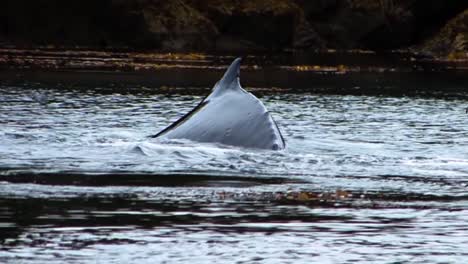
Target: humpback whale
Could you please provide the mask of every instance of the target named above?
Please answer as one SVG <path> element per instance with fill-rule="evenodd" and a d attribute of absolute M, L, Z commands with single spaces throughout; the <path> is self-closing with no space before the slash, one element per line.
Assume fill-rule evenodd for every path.
<path fill-rule="evenodd" d="M 206 97 L 192 110 L 177 121 L 152 137 L 154 138 L 177 139 L 187 139 L 192 141 L 201 142 L 218 143 L 226 145 L 248 148 L 279 150 L 285 148 L 285 142 L 277 125 L 261 101 L 252 94 L 246 91 L 241 87 L 239 78 L 241 58 L 237 58 L 232 63 L 227 70 L 224 75 L 215 85 L 210 94 Z"/>

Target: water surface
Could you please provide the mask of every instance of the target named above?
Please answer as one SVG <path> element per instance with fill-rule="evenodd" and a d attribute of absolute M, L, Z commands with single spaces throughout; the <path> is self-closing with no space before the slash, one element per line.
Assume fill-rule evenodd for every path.
<path fill-rule="evenodd" d="M 231 263 L 347 263 L 351 262 L 368 263 L 466 263 L 468 236 L 468 121 L 466 97 L 442 96 L 408 97 L 262 93 L 261 99 L 272 113 L 287 142 L 286 151 L 262 151 L 184 141 L 160 142 L 148 138 L 190 110 L 202 99 L 202 95 L 164 95 L 156 90 L 117 92 L 107 87 L 88 89 L 58 89 L 52 86 L 4 86 L 0 86 L 0 261 L 8 263 L 101 263 L 158 263 L 189 262 L 204 263 L 222 260 Z"/>

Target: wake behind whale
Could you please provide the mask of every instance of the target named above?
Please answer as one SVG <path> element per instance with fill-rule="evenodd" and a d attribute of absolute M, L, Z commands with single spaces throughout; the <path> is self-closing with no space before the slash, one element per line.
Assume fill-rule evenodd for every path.
<path fill-rule="evenodd" d="M 252 94 L 244 90 L 240 85 L 239 77 L 241 58 L 237 58 L 232 63 L 225 73 L 221 80 L 216 83 L 211 93 L 204 99 L 191 111 L 174 123 L 152 137 L 156 138 L 177 139 L 187 139 L 192 141 L 201 142 L 218 143 L 226 145 L 250 148 L 278 150 L 285 148 L 285 142 L 277 125 L 261 101 Z"/>

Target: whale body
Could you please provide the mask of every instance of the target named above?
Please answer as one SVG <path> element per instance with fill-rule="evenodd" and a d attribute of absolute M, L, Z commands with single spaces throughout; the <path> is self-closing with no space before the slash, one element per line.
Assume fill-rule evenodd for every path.
<path fill-rule="evenodd" d="M 192 141 L 201 142 L 218 143 L 226 145 L 249 148 L 279 150 L 285 148 L 285 142 L 277 125 L 261 101 L 252 94 L 246 91 L 241 87 L 239 77 L 241 58 L 237 58 L 232 63 L 227 70 L 222 78 L 217 82 L 209 95 L 205 98 L 191 111 L 174 123 L 152 137 L 156 138 L 175 139 L 187 139 Z"/>

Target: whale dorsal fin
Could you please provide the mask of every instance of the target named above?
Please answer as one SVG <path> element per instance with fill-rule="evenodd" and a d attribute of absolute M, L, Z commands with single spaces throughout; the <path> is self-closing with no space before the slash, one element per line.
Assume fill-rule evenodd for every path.
<path fill-rule="evenodd" d="M 239 57 L 234 60 L 228 68 L 223 76 L 215 85 L 212 92 L 208 98 L 207 96 L 207 99 L 221 95 L 229 91 L 237 90 L 239 89 L 243 90 L 240 85 L 240 79 L 239 79 L 241 60 L 243 60 Z"/>
<path fill-rule="evenodd" d="M 241 147 L 276 150 L 285 148 L 285 143 L 277 125 L 261 101 L 252 94 L 246 91 L 240 86 L 239 75 L 241 58 L 236 58 L 226 71 L 221 80 L 217 82 L 212 91 L 198 106 L 171 125 L 153 137 L 172 139 L 186 139 L 199 142 L 208 142 Z"/>

